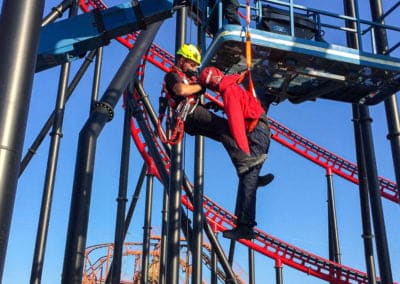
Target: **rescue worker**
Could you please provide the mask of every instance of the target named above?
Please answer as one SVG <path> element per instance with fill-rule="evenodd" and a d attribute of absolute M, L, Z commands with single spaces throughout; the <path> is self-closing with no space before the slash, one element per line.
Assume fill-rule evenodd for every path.
<path fill-rule="evenodd" d="M 252 155 L 246 153 L 239 148 L 232 136 L 230 132 L 227 120 L 213 113 L 199 103 L 199 95 L 203 93 L 204 89 L 198 82 L 198 68 L 201 62 L 201 56 L 197 47 L 191 44 L 184 44 L 176 53 L 177 57 L 176 64 L 165 76 L 164 81 L 164 91 L 169 101 L 170 107 L 180 114 L 177 114 L 184 118 L 184 131 L 191 135 L 202 135 L 217 141 L 221 142 L 228 153 L 236 169 L 238 175 L 240 176 L 263 163 L 266 158 L 266 154 Z"/>
<path fill-rule="evenodd" d="M 240 84 L 243 79 L 244 74 L 240 75 L 239 74 L 225 75 L 217 67 L 206 67 L 202 71 L 199 77 L 200 83 L 207 88 L 215 92 L 220 94 L 224 102 L 224 111 L 227 115 L 230 128 L 237 143 L 243 148 L 249 147 L 251 155 L 258 156 L 262 154 L 267 154 L 270 142 L 270 131 L 265 111 L 260 102 L 251 92 L 247 90 Z M 235 229 L 223 231 L 223 236 L 230 239 L 236 240 L 241 238 L 252 239 L 256 236 L 252 228 L 256 225 L 256 192 L 259 185 L 259 175 L 262 165 L 262 163 L 239 177 L 239 181 L 235 213 L 237 217 Z M 272 174 L 268 174 L 263 177 L 266 184 L 270 183 L 274 177 Z"/>
<path fill-rule="evenodd" d="M 227 24 L 241 25 L 240 19 L 238 14 L 238 10 L 240 6 L 239 0 L 222 0 L 222 15 L 226 20 Z M 213 9 L 210 16 L 208 20 L 207 31 L 213 38 L 217 32 L 219 28 L 218 24 L 219 6 L 215 7 L 214 6 L 220 4 L 215 0 L 208 0 L 208 8 Z"/>

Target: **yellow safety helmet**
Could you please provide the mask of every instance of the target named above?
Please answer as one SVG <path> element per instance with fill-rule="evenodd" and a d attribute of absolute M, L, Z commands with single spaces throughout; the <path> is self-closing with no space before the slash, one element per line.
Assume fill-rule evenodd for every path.
<path fill-rule="evenodd" d="M 181 48 L 177 51 L 177 55 L 180 55 L 185 58 L 193 61 L 199 65 L 201 64 L 201 56 L 200 52 L 196 46 L 192 44 L 183 44 Z"/>

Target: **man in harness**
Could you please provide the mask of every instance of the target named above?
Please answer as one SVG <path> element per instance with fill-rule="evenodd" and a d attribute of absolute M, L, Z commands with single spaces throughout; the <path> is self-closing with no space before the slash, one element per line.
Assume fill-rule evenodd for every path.
<path fill-rule="evenodd" d="M 217 141 L 221 142 L 228 153 L 236 169 L 238 175 L 240 176 L 248 172 L 252 169 L 262 164 L 266 158 L 266 154 L 252 155 L 243 151 L 239 148 L 231 134 L 227 120 L 211 112 L 204 106 L 198 103 L 200 95 L 204 92 L 204 88 L 199 84 L 197 76 L 198 68 L 201 62 L 201 56 L 197 47 L 191 44 L 184 44 L 177 52 L 177 58 L 176 65 L 165 75 L 164 82 L 164 90 L 170 107 L 175 112 L 179 119 L 184 121 L 184 131 L 191 135 L 202 135 Z"/>
<path fill-rule="evenodd" d="M 224 111 L 227 115 L 230 129 L 237 144 L 245 151 L 249 149 L 252 155 L 257 156 L 267 153 L 270 145 L 270 131 L 265 111 L 260 102 L 252 93 L 241 86 L 240 84 L 243 79 L 242 75 L 237 74 L 225 75 L 217 68 L 213 67 L 207 67 L 202 70 L 199 79 L 201 84 L 211 90 L 221 95 L 224 103 Z M 237 217 L 235 229 L 223 231 L 223 236 L 227 238 L 236 240 L 241 238 L 250 239 L 256 238 L 253 228 L 256 224 L 255 216 L 256 206 L 256 194 L 260 179 L 259 174 L 263 163 L 251 169 L 239 177 L 239 182 L 235 213 Z M 267 174 L 264 178 L 267 185 L 275 177 L 271 174 Z"/>

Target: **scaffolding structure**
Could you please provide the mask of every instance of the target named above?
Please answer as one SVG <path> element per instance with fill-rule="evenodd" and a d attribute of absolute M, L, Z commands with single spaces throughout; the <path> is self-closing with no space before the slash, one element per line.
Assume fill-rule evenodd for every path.
<path fill-rule="evenodd" d="M 385 18 L 399 12 L 400 1 L 383 11 L 381 0 L 370 1 L 371 20 L 359 19 L 357 1 L 343 0 L 343 15 L 319 10 L 288 1 L 258 1 L 242 4 L 241 10 L 247 10 L 252 21 L 250 30 L 253 49 L 252 74 L 260 100 L 277 105 L 286 101 L 295 104 L 319 100 L 326 100 L 352 105 L 357 163 L 352 162 L 320 146 L 268 116 L 273 140 L 324 169 L 327 177 L 329 257 L 322 257 L 284 241 L 256 227 L 255 241 L 239 240 L 249 250 L 247 281 L 232 266 L 236 243 L 231 241 L 228 254 L 218 237 L 218 233 L 234 227 L 236 216 L 203 193 L 203 140 L 196 140 L 194 181 L 189 179 L 181 161 L 183 145 L 173 146 L 165 145 L 157 134 L 157 113 L 144 84 L 149 63 L 164 73 L 174 65 L 174 55 L 156 44 L 156 38 L 164 19 L 176 19 L 176 46 L 185 42 L 188 18 L 198 27 L 199 44 L 204 50 L 203 66 L 217 66 L 229 74 L 243 70 L 246 62 L 243 27 L 223 24 L 223 20 L 219 21 L 219 32 L 210 39 L 206 39 L 207 16 L 212 12 L 204 2 L 157 0 L 129 1 L 109 8 L 102 0 L 64 0 L 42 19 L 45 1 L 20 1 L 4 0 L 0 25 L 6 45 L 0 46 L 0 101 L 0 139 L 0 221 L 2 233 L 0 237 L 0 279 L 2 279 L 18 181 L 47 135 L 51 134 L 42 201 L 29 283 L 41 283 L 56 173 L 66 104 L 91 64 L 95 60 L 89 115 L 78 136 L 67 235 L 60 283 L 180 283 L 180 267 L 187 272 L 183 283 L 203 283 L 204 265 L 211 272 L 210 283 L 255 283 L 254 251 L 273 260 L 275 265 L 276 283 L 283 283 L 282 267 L 287 266 L 323 281 L 331 283 L 394 283 L 381 198 L 399 205 L 400 155 L 400 126 L 395 93 L 400 90 L 400 57 L 395 56 L 400 43 L 392 42 L 389 36 L 400 35 L 400 30 L 396 25 L 385 24 Z M 116 106 L 122 100 L 124 105 L 123 132 L 114 240 L 112 245 L 86 247 L 96 159 L 96 146 L 106 125 L 116 117 Z M 364 253 L 366 272 L 341 264 L 332 175 L 339 176 L 359 186 Z M 56 105 L 24 157 L 23 152 L 33 79 L 56 66 L 61 66 Z M 372 135 L 369 106 L 385 105 L 396 183 L 378 174 Z M 102 96 L 98 98 L 103 48 L 115 40 L 130 50 Z M 146 186 L 142 240 L 139 249 L 129 251 L 126 239 L 144 181 Z M 155 180 L 163 186 L 162 232 L 157 241 L 157 257 L 151 243 L 153 188 Z M 144 161 L 132 200 L 127 208 L 131 140 Z M 131 282 L 123 278 L 121 271 L 124 257 L 130 254 L 136 256 Z M 330 43 L 325 40 L 324 31 L 333 29 L 344 33 L 347 46 Z M 91 264 L 88 254 L 101 247 L 113 247 Z M 73 78 L 69 79 L 72 63 L 83 61 Z M 182 242 L 187 250 L 186 260 L 181 259 Z M 326 23 L 325 18 L 336 18 L 340 23 Z M 67 10 L 68 17 L 58 21 Z M 217 100 L 208 93 L 206 99 Z M 378 273 L 375 267 L 374 246 Z M 203 237 L 210 244 L 204 246 Z M 157 261 L 156 277 L 154 268 Z"/>

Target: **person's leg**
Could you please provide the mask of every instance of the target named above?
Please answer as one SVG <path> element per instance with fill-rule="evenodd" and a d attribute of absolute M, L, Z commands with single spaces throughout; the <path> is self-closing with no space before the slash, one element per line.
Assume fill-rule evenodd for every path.
<path fill-rule="evenodd" d="M 265 160 L 266 156 L 264 153 L 250 156 L 243 152 L 237 145 L 231 134 L 227 120 L 213 113 L 201 106 L 198 106 L 193 113 L 188 116 L 185 122 L 185 131 L 192 135 L 202 135 L 222 143 L 236 168 L 239 176 L 240 175 L 248 171 L 252 168 L 260 164 Z"/>
<path fill-rule="evenodd" d="M 233 24 L 240 25 L 240 19 L 238 15 L 238 9 L 240 5 L 238 1 L 239 0 L 222 0 L 223 6 L 223 14 L 227 20 L 228 24 Z"/>
<path fill-rule="evenodd" d="M 209 35 L 210 33 L 213 38 L 218 31 L 218 9 L 218 5 L 219 4 L 215 3 L 215 0 L 211 0 L 209 1 L 208 2 L 208 9 L 210 10 L 210 14 L 208 17 L 207 21 L 207 25 L 206 30 Z"/>
<path fill-rule="evenodd" d="M 243 220 L 248 220 L 248 225 L 253 227 L 256 223 L 256 216 L 255 212 L 256 208 L 256 193 L 258 185 L 259 174 L 262 166 L 261 165 L 254 168 L 247 173 L 241 177 L 241 184 L 243 185 L 241 189 L 244 192 L 242 202 L 241 211 L 238 212 L 239 216 L 243 216 L 247 217 Z M 266 154 L 268 151 L 270 143 L 270 134 L 268 125 L 263 125 L 259 122 L 253 132 L 249 133 L 248 138 L 249 136 L 250 149 L 253 155 L 257 155 Z"/>
<path fill-rule="evenodd" d="M 256 237 L 252 228 L 256 225 L 256 195 L 258 184 L 259 175 L 262 165 L 255 167 L 240 177 L 239 182 L 237 203 L 235 212 L 237 216 L 237 227 L 231 230 L 227 230 L 223 232 L 223 236 L 227 238 L 236 240 L 241 238 L 250 239 Z M 258 124 L 253 132 L 249 134 L 250 148 L 253 155 L 258 155 L 262 153 L 266 153 L 268 151 L 270 140 L 268 127 L 262 127 Z"/>
<path fill-rule="evenodd" d="M 223 231 L 223 237 L 235 240 L 241 239 L 242 238 L 247 239 L 251 239 L 255 238 L 255 234 L 253 228 L 256 224 L 255 216 L 256 212 L 256 193 L 258 186 L 258 176 L 262 166 L 257 166 L 252 169 L 247 173 L 241 176 L 239 182 L 235 212 L 237 218 L 236 223 L 236 227 L 230 230 Z"/>
<path fill-rule="evenodd" d="M 236 208 L 237 210 L 236 214 L 238 218 L 236 223 L 239 225 L 245 225 L 249 227 L 254 227 L 256 224 L 255 212 L 256 204 L 256 194 L 258 186 L 258 178 L 262 165 L 255 167 L 245 174 L 240 177 L 238 193 L 240 196 L 239 202 Z"/>
<path fill-rule="evenodd" d="M 270 142 L 270 137 L 271 137 L 269 125 L 267 117 L 264 115 L 259 121 L 256 127 L 257 128 L 259 128 L 258 131 L 263 131 L 268 136 L 264 136 L 264 142 L 260 145 L 256 136 L 256 135 L 251 134 L 247 136 L 253 148 L 253 153 L 255 148 L 260 149 L 256 151 L 258 151 L 266 153 L 268 153 Z M 258 186 L 260 187 L 265 186 L 272 182 L 274 179 L 274 175 L 271 173 L 270 173 L 260 176 L 259 177 L 258 182 Z"/>

